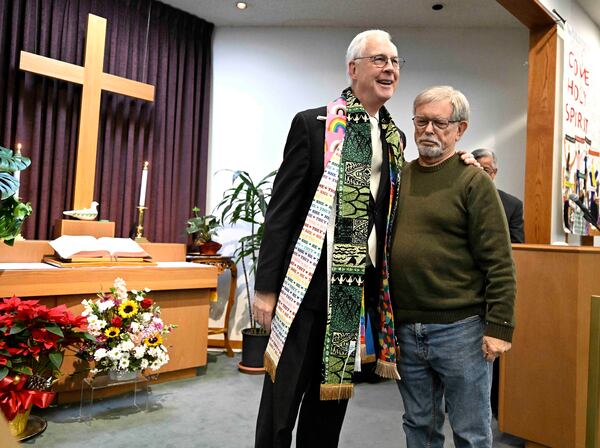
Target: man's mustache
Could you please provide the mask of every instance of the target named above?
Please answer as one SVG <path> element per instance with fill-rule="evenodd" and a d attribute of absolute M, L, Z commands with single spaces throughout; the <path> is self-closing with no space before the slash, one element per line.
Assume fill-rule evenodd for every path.
<path fill-rule="evenodd" d="M 433 139 L 423 138 L 416 141 L 418 142 L 416 143 L 420 144 L 424 143 L 428 143 L 436 145 L 441 145 L 441 142 L 436 139 Z"/>

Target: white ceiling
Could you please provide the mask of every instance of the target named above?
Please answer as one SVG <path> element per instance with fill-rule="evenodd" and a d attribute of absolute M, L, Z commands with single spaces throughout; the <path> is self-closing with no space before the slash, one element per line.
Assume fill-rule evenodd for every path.
<path fill-rule="evenodd" d="M 264 0 L 247 0 L 248 8 L 242 12 L 235 7 L 236 0 L 160 0 L 166 3 L 213 23 L 217 26 L 298 26 L 384 28 L 407 26 L 416 27 L 479 27 L 518 28 L 523 26 L 495 0 Z M 432 11 L 432 4 L 441 3 L 445 7 L 440 11 Z M 599 0 L 589 0 L 593 3 Z"/>

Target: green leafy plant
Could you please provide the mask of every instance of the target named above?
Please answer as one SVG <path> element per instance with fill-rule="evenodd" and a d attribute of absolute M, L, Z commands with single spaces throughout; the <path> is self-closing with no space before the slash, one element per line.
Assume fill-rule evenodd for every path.
<path fill-rule="evenodd" d="M 19 186 L 19 181 L 15 178 L 14 173 L 26 169 L 31 163 L 30 159 L 19 154 L 14 154 L 12 150 L 0 146 L 0 238 L 8 245 L 12 246 L 15 238 L 19 235 L 22 225 L 27 216 L 31 214 L 32 210 L 29 203 L 21 203 L 15 194 Z"/>
<path fill-rule="evenodd" d="M 192 235 L 192 237 L 195 243 L 203 243 L 212 241 L 212 237 L 218 234 L 217 229 L 221 227 L 221 224 L 219 218 L 213 215 L 199 215 L 200 209 L 195 206 L 192 210 L 193 216 L 187 220 L 186 234 Z"/>
<path fill-rule="evenodd" d="M 268 203 L 271 195 L 273 180 L 277 170 L 271 172 L 257 182 L 255 182 L 247 171 L 232 171 L 232 187 L 225 191 L 224 197 L 215 209 L 221 212 L 221 222 L 233 225 L 240 223 L 246 223 L 250 225 L 250 233 L 239 240 L 239 244 L 233 255 L 234 261 L 242 263 L 247 295 L 250 323 L 253 331 L 258 331 L 252 311 L 249 278 L 254 276 L 256 272 L 258 252 L 264 235 L 264 219 Z"/>

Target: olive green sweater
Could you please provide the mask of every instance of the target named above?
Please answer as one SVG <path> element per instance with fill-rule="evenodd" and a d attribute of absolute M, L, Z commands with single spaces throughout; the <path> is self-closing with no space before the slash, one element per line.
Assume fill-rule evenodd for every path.
<path fill-rule="evenodd" d="M 486 317 L 485 334 L 511 342 L 514 325 L 515 273 L 508 230 L 502 206 L 494 185 L 489 177 L 483 170 L 463 164 L 459 156 L 455 155 L 438 165 L 426 168 L 415 161 L 407 165 L 402 172 L 398 212 L 394 228 L 391 257 L 390 285 L 396 323 L 451 323 L 476 314 Z"/>

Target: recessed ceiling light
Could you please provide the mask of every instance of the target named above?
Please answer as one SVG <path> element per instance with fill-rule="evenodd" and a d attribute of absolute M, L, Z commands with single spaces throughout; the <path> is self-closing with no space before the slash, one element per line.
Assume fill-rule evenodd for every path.
<path fill-rule="evenodd" d="M 236 7 L 241 10 L 245 10 L 248 6 L 249 5 L 245 2 L 244 2 L 241 1 L 236 3 Z"/>
<path fill-rule="evenodd" d="M 444 8 L 444 4 L 440 3 L 437 3 L 432 5 L 432 9 L 435 11 L 439 11 L 443 9 Z"/>

